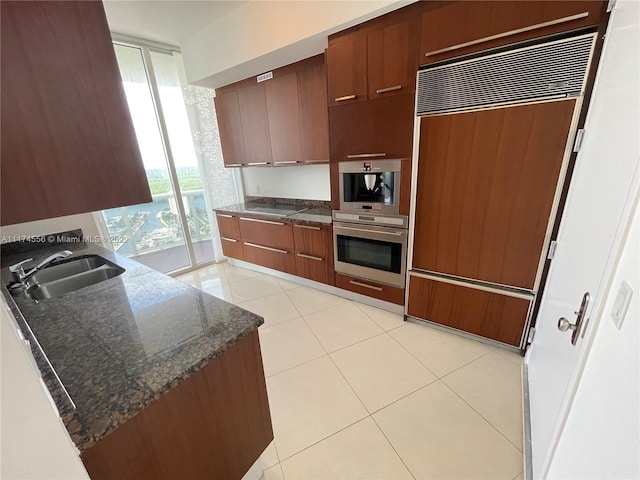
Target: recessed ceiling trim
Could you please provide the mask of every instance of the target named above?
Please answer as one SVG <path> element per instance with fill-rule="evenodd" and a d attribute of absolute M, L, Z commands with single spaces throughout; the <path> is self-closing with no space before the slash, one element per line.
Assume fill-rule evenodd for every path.
<path fill-rule="evenodd" d="M 180 47 L 173 45 L 141 38 L 111 31 L 111 35 L 114 42 L 136 46 L 145 46 L 155 50 L 170 52 L 181 52 Z"/>

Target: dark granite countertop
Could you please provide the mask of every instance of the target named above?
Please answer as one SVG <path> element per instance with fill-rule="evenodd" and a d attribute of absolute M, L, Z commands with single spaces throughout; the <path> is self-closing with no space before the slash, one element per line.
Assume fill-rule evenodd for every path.
<path fill-rule="evenodd" d="M 276 214 L 271 214 L 262 212 L 258 213 L 254 210 L 257 207 L 264 207 L 265 203 L 261 202 L 254 202 L 251 201 L 217 208 L 214 211 L 239 214 L 261 218 L 292 220 L 298 222 L 320 223 L 330 225 L 332 222 L 332 213 L 330 208 L 321 207 L 306 207 L 303 205 L 292 203 L 290 206 L 292 210 L 303 210 L 296 213 L 288 215 Z M 279 207 L 287 204 L 278 203 Z"/>
<path fill-rule="evenodd" d="M 91 446 L 236 343 L 264 322 L 260 317 L 94 244 L 79 242 L 46 247 L 26 253 L 2 254 L 2 291 L 26 338 L 31 341 L 34 356 L 70 436 L 81 451 Z M 10 295 L 6 286 L 11 279 L 8 266 L 28 257 L 39 259 L 64 249 L 73 251 L 73 256 L 97 254 L 127 269 L 122 275 L 70 293 L 36 303 L 24 294 Z"/>

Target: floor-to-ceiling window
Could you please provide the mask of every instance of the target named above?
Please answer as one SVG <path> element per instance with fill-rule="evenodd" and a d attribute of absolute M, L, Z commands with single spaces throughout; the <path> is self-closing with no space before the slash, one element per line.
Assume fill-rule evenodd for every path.
<path fill-rule="evenodd" d="M 214 251 L 217 231 L 211 222 L 211 208 L 207 188 L 206 173 L 194 146 L 194 135 L 183 96 L 180 67 L 181 57 L 175 52 L 128 44 L 114 43 L 126 95 L 153 199 L 152 203 L 117 208 L 103 211 L 113 250 L 165 273 L 179 271 L 214 260 L 217 256 Z"/>

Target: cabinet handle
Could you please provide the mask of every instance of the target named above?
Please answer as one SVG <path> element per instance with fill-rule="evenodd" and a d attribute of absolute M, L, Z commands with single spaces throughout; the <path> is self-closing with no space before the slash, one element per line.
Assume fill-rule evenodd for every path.
<path fill-rule="evenodd" d="M 302 162 L 295 160 L 294 160 L 292 161 L 282 161 L 274 162 L 274 165 L 280 165 L 297 164 Z"/>
<path fill-rule="evenodd" d="M 318 261 L 323 261 L 324 259 L 320 257 L 313 256 L 305 254 L 298 253 L 297 256 L 304 258 L 313 260 Z"/>
<path fill-rule="evenodd" d="M 358 158 L 366 158 L 385 157 L 387 153 L 365 153 L 363 154 L 351 154 L 347 155 L 347 158 L 351 159 Z"/>
<path fill-rule="evenodd" d="M 224 214 L 218 213 L 215 215 L 219 217 L 229 218 L 233 218 L 233 216 L 228 214 Z"/>
<path fill-rule="evenodd" d="M 573 15 L 546 22 L 541 23 L 518 29 L 513 30 L 490 36 L 456 45 L 433 51 L 425 53 L 425 56 L 431 56 L 451 51 L 485 42 L 510 36 L 542 28 L 588 17 L 589 12 L 584 12 Z"/>
<path fill-rule="evenodd" d="M 237 243 L 238 240 L 226 237 L 222 237 L 221 235 L 221 240 L 224 240 L 230 242 Z"/>
<path fill-rule="evenodd" d="M 304 162 L 308 164 L 321 163 L 329 163 L 329 159 L 325 159 L 323 160 L 307 160 Z"/>
<path fill-rule="evenodd" d="M 351 94 L 353 95 L 349 95 L 335 98 L 334 100 L 335 102 L 339 102 L 349 100 L 357 98 L 355 94 Z"/>
<path fill-rule="evenodd" d="M 402 88 L 402 85 L 396 85 L 390 87 L 379 89 L 376 90 L 376 93 L 381 94 L 379 93 L 384 93 L 392 91 L 399 90 Z"/>
<path fill-rule="evenodd" d="M 258 219 L 244 217 L 240 217 L 240 220 L 263 223 L 275 225 L 284 226 L 287 224 L 280 222 L 270 221 Z"/>
<path fill-rule="evenodd" d="M 246 164 L 249 166 L 255 166 L 264 165 L 268 165 L 268 162 L 251 162 Z"/>
<path fill-rule="evenodd" d="M 226 164 L 223 166 L 228 167 L 239 167 L 243 165 L 242 163 L 235 163 L 233 164 Z"/>
<path fill-rule="evenodd" d="M 342 225 L 335 227 L 338 229 L 352 230 L 352 231 L 372 233 L 385 235 L 396 236 L 401 236 L 405 234 L 405 231 L 397 232 L 388 232 L 384 231 L 361 228 L 348 227 L 343 225 Z"/>
<path fill-rule="evenodd" d="M 321 230 L 321 227 L 305 225 L 298 224 L 294 224 L 295 229 L 296 228 L 300 228 L 314 230 Z"/>
<path fill-rule="evenodd" d="M 384 288 L 366 284 L 352 280 L 350 280 L 350 284 L 351 284 L 367 288 L 378 291 L 383 291 L 383 289 Z"/>
<path fill-rule="evenodd" d="M 289 252 L 288 251 L 260 245 L 247 242 L 244 242 L 244 245 L 275 252 L 283 254 L 287 254 Z"/>

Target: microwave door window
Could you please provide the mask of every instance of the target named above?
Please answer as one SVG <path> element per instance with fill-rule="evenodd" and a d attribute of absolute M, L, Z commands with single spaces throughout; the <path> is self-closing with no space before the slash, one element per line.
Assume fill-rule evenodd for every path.
<path fill-rule="evenodd" d="M 343 179 L 344 189 L 343 194 L 345 202 L 380 203 L 379 204 L 389 205 L 393 203 L 394 195 L 394 172 L 386 172 L 382 173 L 343 173 Z"/>
<path fill-rule="evenodd" d="M 338 260 L 342 262 L 394 273 L 401 273 L 402 248 L 402 244 L 369 239 L 338 235 L 337 237 L 338 251 Z"/>

